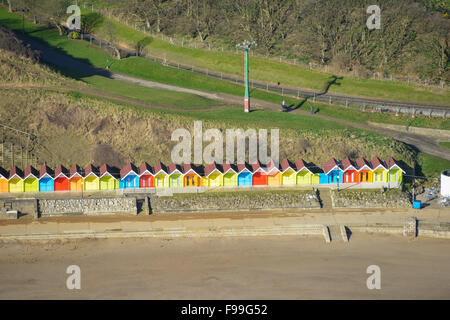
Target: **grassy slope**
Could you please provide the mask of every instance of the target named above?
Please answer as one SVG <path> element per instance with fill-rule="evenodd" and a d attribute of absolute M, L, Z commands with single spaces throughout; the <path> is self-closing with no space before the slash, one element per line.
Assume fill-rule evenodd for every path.
<path fill-rule="evenodd" d="M 110 70 L 154 81 L 195 89 L 239 95 L 243 95 L 243 86 L 215 79 L 188 71 L 167 67 L 149 60 L 136 57 L 131 57 L 123 60 L 113 62 Z M 60 36 L 52 30 L 45 30 L 25 20 L 25 30 L 33 33 L 29 34 L 55 48 L 59 49 L 76 58 L 83 59 L 97 67 L 104 67 L 106 63 L 106 54 L 98 48 L 89 46 L 85 41 L 72 41 Z M 403 125 L 406 121 L 406 116 L 395 117 L 391 115 L 376 114 L 338 108 L 321 104 L 314 104 L 315 108 L 319 108 L 321 113 L 329 116 L 360 123 L 364 123 L 369 119 L 374 122 L 389 123 Z M 450 120 L 446 119 L 426 118 L 416 118 L 411 125 L 422 127 L 446 129 L 450 129 Z M 4 24 L 14 30 L 21 30 L 21 21 L 19 15 L 11 14 L 0 8 L 0 23 Z M 84 78 L 87 82 L 116 94 L 123 94 L 125 90 L 121 90 L 118 85 L 104 85 L 109 81 L 92 78 Z M 280 103 L 283 98 L 279 95 L 259 90 L 251 90 L 252 97 L 276 103 Z M 134 98 L 149 102 L 148 98 L 143 98 L 141 89 L 133 89 L 133 94 L 127 92 L 127 98 L 134 94 Z M 286 99 L 288 105 L 298 105 L 300 100 L 290 98 Z M 309 112 L 309 104 L 305 104 L 303 108 Z M 209 101 L 204 105 L 211 105 Z M 200 107 L 203 104 L 195 104 Z"/>
<path fill-rule="evenodd" d="M 440 145 L 449 149 L 450 149 L 450 142 L 439 142 L 439 146 Z"/>
<path fill-rule="evenodd" d="M 334 85 L 329 91 L 344 94 L 366 96 L 370 97 L 422 102 L 432 102 L 448 104 L 450 100 L 450 90 L 435 88 L 431 89 L 421 86 L 399 82 L 356 78 L 347 76 L 339 81 L 340 85 Z M 184 47 L 173 44 L 155 37 L 146 49 L 151 54 L 184 64 L 231 74 L 242 75 L 243 66 L 242 55 L 228 52 L 210 51 Z M 292 65 L 258 57 L 251 57 L 251 75 L 253 79 L 274 83 L 279 82 L 283 85 L 323 90 L 330 80 L 331 74 L 310 70 L 304 67 Z M 118 39 L 133 48 L 135 43 L 147 35 L 115 20 L 107 18 L 117 26 Z M 101 29 L 97 31 L 102 36 Z"/>

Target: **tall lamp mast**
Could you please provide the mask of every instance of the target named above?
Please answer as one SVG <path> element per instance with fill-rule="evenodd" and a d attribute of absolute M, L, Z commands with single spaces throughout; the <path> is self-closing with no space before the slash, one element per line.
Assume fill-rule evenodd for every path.
<path fill-rule="evenodd" d="M 249 113 L 250 109 L 250 99 L 249 78 L 249 65 L 248 61 L 249 55 L 248 56 L 249 51 L 252 46 L 257 46 L 256 42 L 252 41 L 245 40 L 242 44 L 238 44 L 236 47 L 239 49 L 244 51 L 245 57 L 245 90 L 244 107 L 244 111 Z"/>

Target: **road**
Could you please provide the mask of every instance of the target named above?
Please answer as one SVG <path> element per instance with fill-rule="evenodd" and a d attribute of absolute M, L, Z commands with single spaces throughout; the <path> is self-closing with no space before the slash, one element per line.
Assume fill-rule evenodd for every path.
<path fill-rule="evenodd" d="M 105 69 L 97 68 L 58 52 L 40 43 L 22 35 L 16 35 L 24 42 L 29 44 L 34 50 L 38 50 L 42 52 L 42 61 L 53 64 L 59 67 L 80 72 L 91 75 L 98 75 L 117 80 L 132 83 L 151 88 L 158 88 L 173 91 L 184 92 L 198 95 L 206 98 L 225 102 L 231 104 L 239 105 L 244 103 L 242 97 L 219 93 L 215 93 L 192 89 L 179 87 L 138 78 L 126 75 L 115 73 Z M 355 128 L 374 131 L 380 134 L 390 136 L 399 141 L 415 147 L 420 151 L 450 161 L 450 152 L 444 147 L 438 146 L 438 136 L 435 139 L 415 134 L 407 133 L 400 133 L 396 131 L 372 126 L 365 124 L 360 124 L 351 122 L 322 115 L 316 114 L 312 116 L 341 123 Z M 255 99 L 251 99 L 253 107 L 260 108 L 266 110 L 282 111 L 280 105 Z M 299 114 L 310 115 L 307 111 L 297 109 L 290 112 Z"/>

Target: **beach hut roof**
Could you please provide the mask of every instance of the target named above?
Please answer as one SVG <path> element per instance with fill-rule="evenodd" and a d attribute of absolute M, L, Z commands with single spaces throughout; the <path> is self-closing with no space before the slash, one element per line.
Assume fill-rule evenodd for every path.
<path fill-rule="evenodd" d="M 280 172 L 280 169 L 278 165 L 277 167 L 272 159 L 271 159 L 267 162 L 266 167 L 266 169 L 268 173 L 272 173 L 277 171 Z"/>
<path fill-rule="evenodd" d="M 25 169 L 24 176 L 24 178 L 26 178 L 30 176 L 35 176 L 33 177 L 38 178 L 40 174 L 39 175 L 39 171 L 30 165 Z"/>
<path fill-rule="evenodd" d="M 108 164 L 104 164 L 100 167 L 99 172 L 100 177 L 102 177 L 106 175 L 107 174 L 111 175 L 112 177 L 116 178 L 117 173 L 117 169 L 109 166 Z"/>
<path fill-rule="evenodd" d="M 69 175 L 70 173 L 70 178 L 71 178 L 76 175 L 80 176 L 81 178 L 83 175 L 83 171 L 81 167 L 79 165 L 75 164 L 70 168 Z"/>
<path fill-rule="evenodd" d="M 54 171 L 47 166 L 48 165 L 43 165 L 40 170 L 39 173 L 39 178 L 41 178 L 47 175 L 48 176 L 52 178 L 54 177 Z"/>
<path fill-rule="evenodd" d="M 258 159 L 257 161 L 255 161 L 252 165 L 252 167 L 253 173 L 258 172 L 258 171 L 266 173 L 265 172 L 265 171 L 262 167 Z"/>
<path fill-rule="evenodd" d="M 356 163 L 358 167 L 358 171 L 362 170 L 363 169 L 365 168 L 363 167 L 367 167 L 367 169 L 372 170 L 372 169 L 369 163 L 362 157 L 361 157 L 356 160 Z"/>
<path fill-rule="evenodd" d="M 9 175 L 9 173 L 2 167 L 0 167 L 0 178 L 7 179 L 8 179 Z"/>
<path fill-rule="evenodd" d="M 88 176 L 93 174 L 94 175 L 98 177 L 99 176 L 98 172 L 98 168 L 91 164 L 90 164 L 86 166 L 84 170 L 84 177 L 88 177 Z"/>
<path fill-rule="evenodd" d="M 55 170 L 54 174 L 55 178 L 62 176 L 66 177 L 67 178 L 70 176 L 69 172 L 64 166 L 60 165 L 58 165 L 55 169 Z"/>
<path fill-rule="evenodd" d="M 248 171 L 248 172 L 252 173 L 252 168 L 248 163 L 244 162 L 242 163 L 238 163 L 237 165 L 238 173 L 240 173 L 244 171 Z"/>
<path fill-rule="evenodd" d="M 284 159 L 281 164 L 281 168 L 283 173 L 290 169 L 294 171 L 295 173 L 296 169 L 295 166 L 292 162 L 287 159 Z"/>
<path fill-rule="evenodd" d="M 295 164 L 295 165 L 297 172 L 299 172 L 304 169 L 305 169 L 311 172 L 311 171 L 308 167 L 306 162 L 302 159 L 300 158 Z"/>
<path fill-rule="evenodd" d="M 191 172 L 199 176 L 201 176 L 203 173 L 202 168 L 198 166 L 196 166 L 190 163 L 185 163 L 183 167 L 183 172 L 185 175 L 190 173 Z"/>
<path fill-rule="evenodd" d="M 373 169 L 374 170 L 381 166 L 382 168 L 387 169 L 387 168 L 383 161 L 378 158 L 379 157 L 374 157 L 371 162 L 371 165 Z"/>
<path fill-rule="evenodd" d="M 223 167 L 223 174 L 225 174 L 229 172 L 230 171 L 232 171 L 236 173 L 238 172 L 238 167 L 233 164 L 232 164 L 227 161 L 223 164 L 222 169 Z"/>
<path fill-rule="evenodd" d="M 138 170 L 136 166 L 132 163 L 130 162 L 124 167 L 120 171 L 120 175 L 121 179 L 123 179 L 130 174 L 133 174 L 138 175 Z"/>
<path fill-rule="evenodd" d="M 344 171 L 352 169 L 355 170 L 357 170 L 356 164 L 352 163 L 354 162 L 350 160 L 349 157 L 346 157 L 342 162 L 342 167 Z"/>
<path fill-rule="evenodd" d="M 23 179 L 23 174 L 22 169 L 21 171 L 18 167 L 14 166 L 10 169 L 9 175 L 9 179 L 11 179 L 15 176 L 16 176 L 21 179 Z"/>
<path fill-rule="evenodd" d="M 323 166 L 323 170 L 325 174 L 327 174 L 331 171 L 337 168 L 338 169 L 342 171 L 342 170 L 339 165 L 338 161 L 334 158 L 332 158 Z"/>
<path fill-rule="evenodd" d="M 169 165 L 169 173 L 170 175 L 176 172 L 177 171 L 179 171 L 177 172 L 181 174 L 183 173 L 182 170 L 181 166 L 180 166 L 177 164 L 173 162 Z"/>
<path fill-rule="evenodd" d="M 164 164 L 159 161 L 154 167 L 154 173 L 155 175 L 159 173 L 161 171 L 162 171 L 167 174 L 168 172 L 167 168 Z"/>
<path fill-rule="evenodd" d="M 153 168 L 146 162 L 142 162 L 142 163 L 139 167 L 139 174 L 142 175 L 147 173 L 153 175 Z"/>
<path fill-rule="evenodd" d="M 204 172 L 205 176 L 207 177 L 215 171 L 222 173 L 221 167 L 214 161 L 213 162 L 205 167 Z"/>
<path fill-rule="evenodd" d="M 386 161 L 387 168 L 390 170 L 395 167 L 396 167 L 402 171 L 404 173 L 406 172 L 404 171 L 393 157 L 389 157 Z"/>

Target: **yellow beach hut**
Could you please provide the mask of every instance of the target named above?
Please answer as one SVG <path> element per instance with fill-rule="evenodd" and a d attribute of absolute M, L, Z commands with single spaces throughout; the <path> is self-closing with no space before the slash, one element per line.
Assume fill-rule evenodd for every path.
<path fill-rule="evenodd" d="M 24 180 L 24 191 L 27 192 L 39 192 L 39 172 L 35 168 L 30 165 L 25 169 Z"/>
<path fill-rule="evenodd" d="M 3 192 L 7 192 L 9 191 L 8 184 L 8 179 L 9 175 L 7 171 L 4 168 L 0 167 L 0 193 Z"/>
<path fill-rule="evenodd" d="M 282 184 L 285 185 L 289 186 L 296 185 L 296 174 L 295 165 L 291 163 L 288 159 L 284 159 L 281 164 L 282 176 Z"/>
<path fill-rule="evenodd" d="M 374 184 L 375 183 L 386 182 L 388 181 L 388 171 L 385 164 L 377 157 L 374 157 L 371 162 L 371 164 L 373 171 L 373 175 L 372 175 Z"/>
<path fill-rule="evenodd" d="M 231 187 L 239 185 L 238 184 L 238 168 L 226 161 L 223 165 L 223 186 L 227 186 Z"/>
<path fill-rule="evenodd" d="M 163 163 L 159 162 L 154 166 L 154 171 L 155 175 L 154 180 L 154 186 L 157 188 L 162 188 L 169 187 L 168 169 L 167 168 Z"/>
<path fill-rule="evenodd" d="M 220 167 L 216 162 L 212 162 L 212 163 L 206 166 L 204 170 L 203 186 L 216 187 L 223 186 L 223 174 Z"/>
<path fill-rule="evenodd" d="M 94 165 L 90 164 L 84 169 L 84 190 L 87 191 L 93 191 L 98 190 L 100 189 L 99 178 L 99 171 Z"/>
<path fill-rule="evenodd" d="M 9 192 L 15 193 L 16 192 L 24 192 L 23 172 L 18 168 L 15 165 L 10 171 L 9 175 L 8 184 Z"/>
<path fill-rule="evenodd" d="M 362 182 L 364 183 L 369 182 L 373 182 L 373 172 L 370 164 L 362 157 L 361 157 L 355 161 L 358 167 L 358 182 Z"/>
<path fill-rule="evenodd" d="M 169 166 L 168 171 L 169 169 L 168 175 L 169 173 L 169 187 L 183 187 L 183 174 L 181 166 L 178 165 L 172 162 Z"/>
<path fill-rule="evenodd" d="M 278 164 L 274 164 L 276 163 L 271 159 L 267 164 L 266 168 L 267 176 L 267 184 L 270 185 L 281 185 L 282 183 L 282 174 Z"/>
<path fill-rule="evenodd" d="M 83 189 L 83 170 L 76 164 L 71 167 L 69 174 L 69 185 L 70 191 L 82 191 Z"/>

